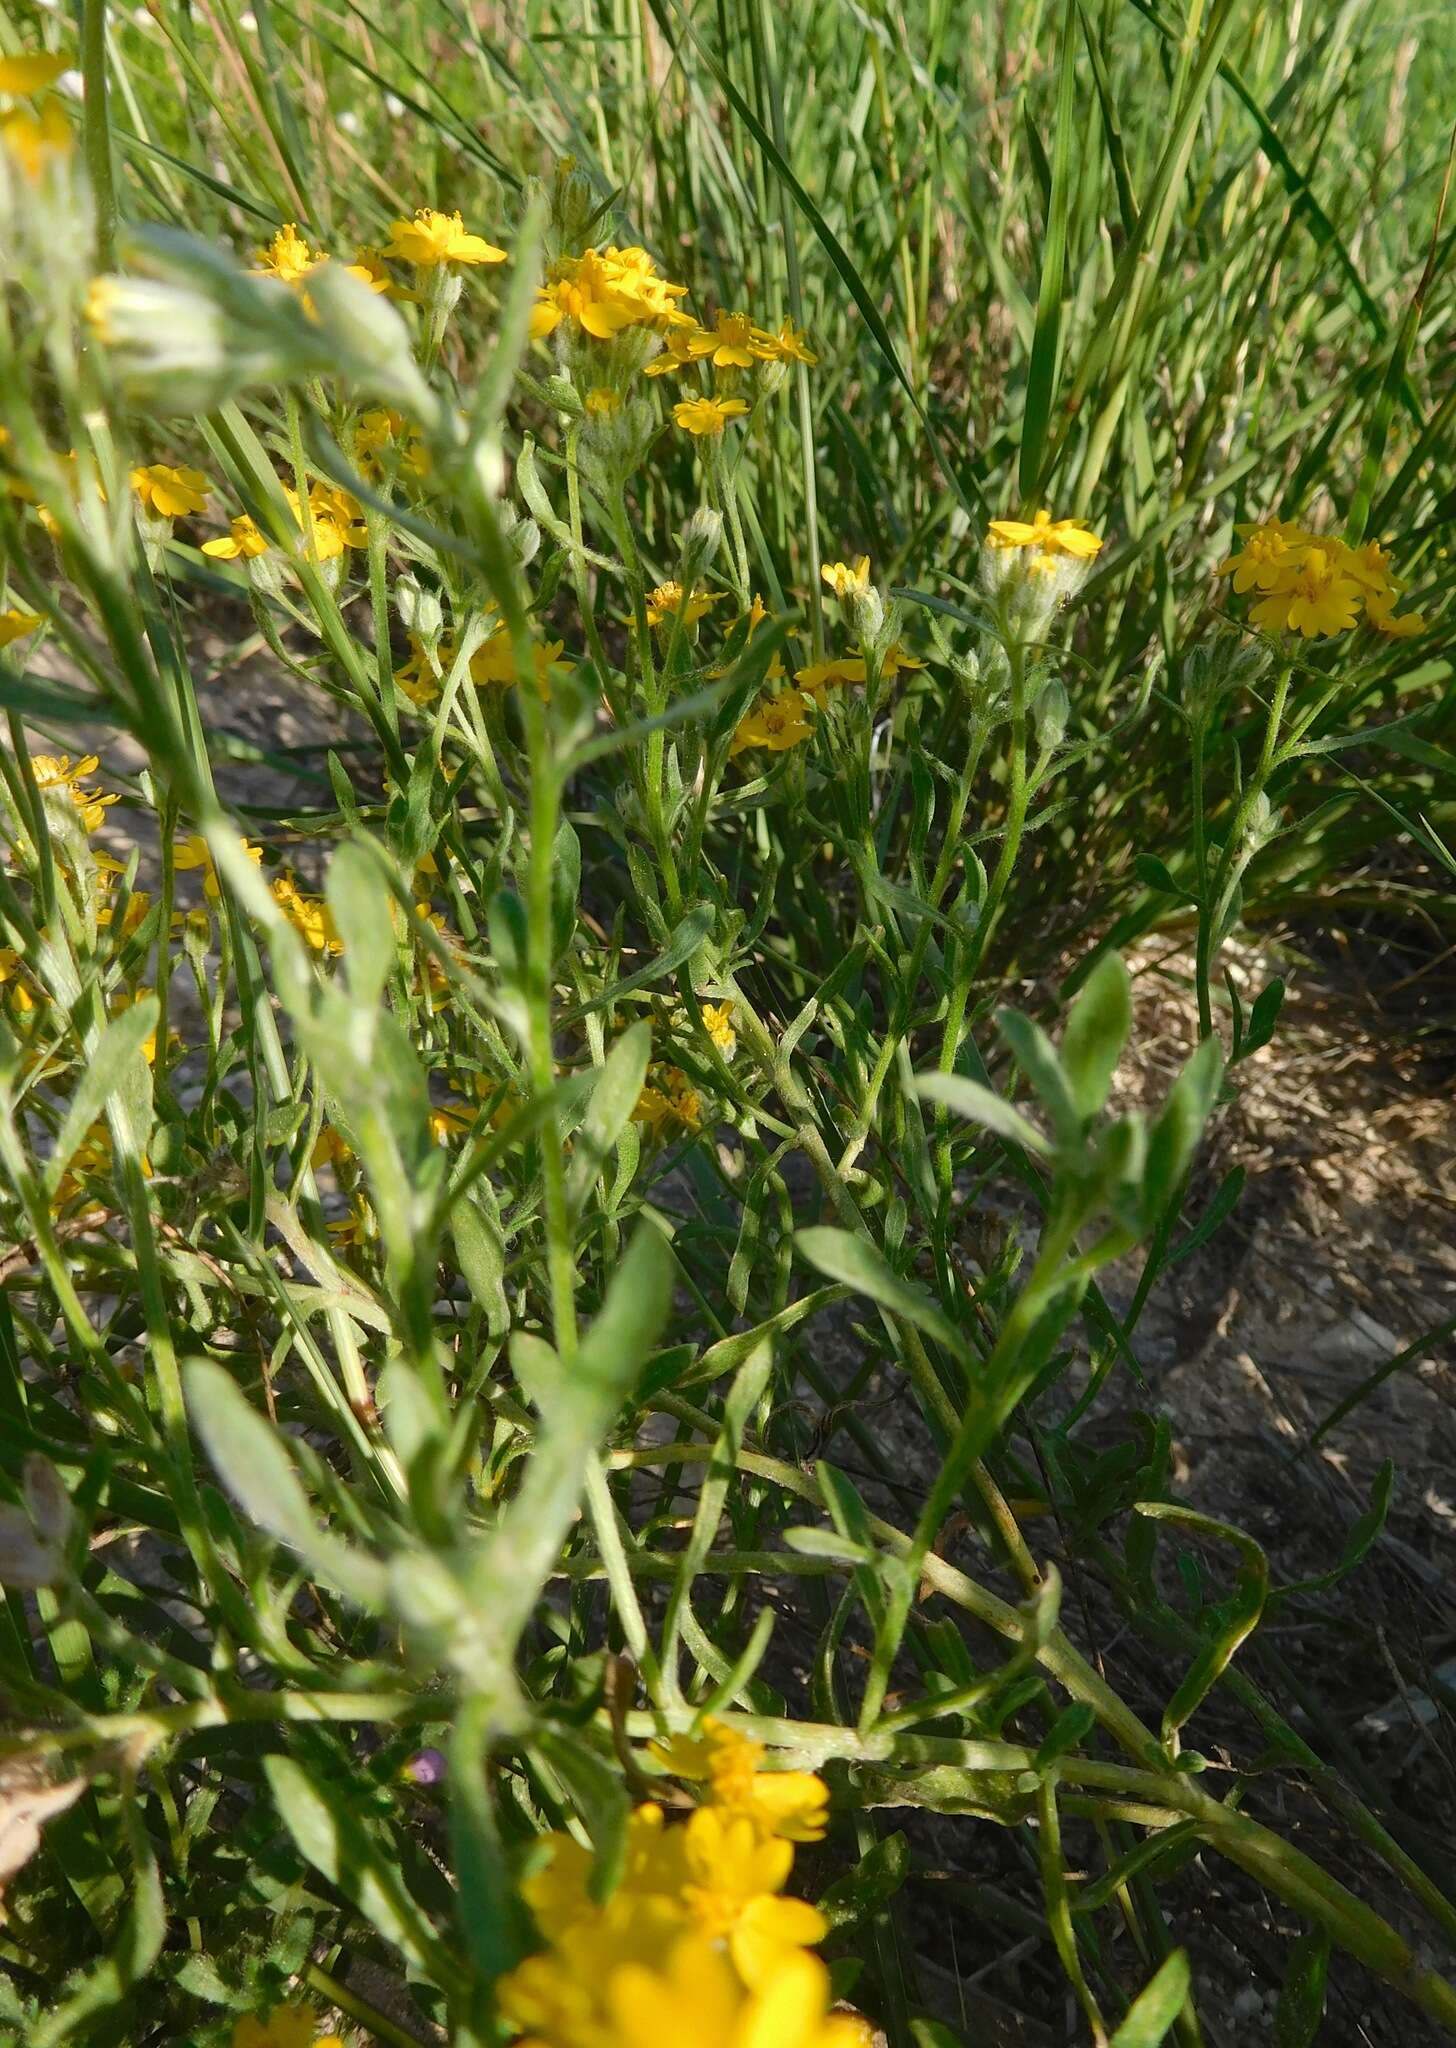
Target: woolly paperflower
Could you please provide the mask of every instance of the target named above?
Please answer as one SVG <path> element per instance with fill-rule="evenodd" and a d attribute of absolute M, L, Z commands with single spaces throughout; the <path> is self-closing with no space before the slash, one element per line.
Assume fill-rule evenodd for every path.
<path fill-rule="evenodd" d="M 999 548 L 1036 548 L 1048 553 L 1064 553 L 1083 560 L 1092 559 L 1102 548 L 1102 541 L 1090 532 L 1085 521 L 1072 519 L 1054 520 L 1046 510 L 1037 510 L 1030 522 L 1009 519 L 990 521 L 987 538 L 990 545 Z"/>
<path fill-rule="evenodd" d="M 745 400 L 734 398 L 699 397 L 677 402 L 673 407 L 673 418 L 677 424 L 695 437 L 717 437 L 722 435 L 729 419 L 746 414 L 749 409 Z"/>
<path fill-rule="evenodd" d="M 196 469 L 159 464 L 132 469 L 130 477 L 132 487 L 143 508 L 154 515 L 172 520 L 204 512 L 211 487 L 205 475 Z"/>
<path fill-rule="evenodd" d="M 507 252 L 466 230 L 460 212 L 447 215 L 428 208 L 420 208 L 412 221 L 398 220 L 391 224 L 390 240 L 384 251 L 385 256 L 409 262 L 418 268 L 434 268 L 444 265 L 488 265 L 506 262 Z"/>

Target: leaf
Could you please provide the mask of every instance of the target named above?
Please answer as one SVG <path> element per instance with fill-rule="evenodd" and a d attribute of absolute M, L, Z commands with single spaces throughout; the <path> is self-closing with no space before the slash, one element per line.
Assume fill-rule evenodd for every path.
<path fill-rule="evenodd" d="M 297 1552 L 313 1572 L 359 1606 L 376 1613 L 384 1607 L 387 1579 L 384 1567 L 325 1528 L 317 1520 L 291 1458 L 274 1427 L 254 1410 L 223 1367 L 209 1360 L 192 1359 L 182 1369 L 188 1409 L 222 1483 L 253 1523 Z"/>
<path fill-rule="evenodd" d="M 1041 1027 L 1017 1010 L 1008 1006 L 997 1012 L 997 1026 L 1012 1051 L 1022 1071 L 1051 1118 L 1059 1138 L 1066 1144 L 1081 1138 L 1082 1118 L 1071 1083 L 1053 1044 Z"/>
<path fill-rule="evenodd" d="M 392 968 L 396 951 L 394 902 L 380 869 L 378 858 L 360 843 L 346 841 L 337 848 L 330 863 L 326 881 L 326 898 L 343 946 L 343 958 L 351 995 L 362 1009 L 373 1013 Z"/>
<path fill-rule="evenodd" d="M 807 1261 L 829 1279 L 847 1285 L 932 1336 L 956 1357 L 966 1361 L 969 1352 L 964 1339 L 928 1295 L 896 1275 L 877 1248 L 864 1236 L 831 1226 L 811 1226 L 794 1232 L 794 1246 Z"/>
<path fill-rule="evenodd" d="M 133 1114 L 133 1137 L 139 1155 L 150 1137 L 150 1069 L 142 1051 L 147 1040 L 156 1030 L 160 1008 L 156 997 L 147 995 L 107 1022 L 78 1082 L 45 1169 L 45 1190 L 52 1199 L 63 1175 L 90 1129 L 102 1114 L 111 1098 L 125 1091 L 132 1097 L 128 1107 L 136 1105 L 139 1092 L 145 1095 L 145 1128 L 137 1131 L 137 1118 Z"/>
<path fill-rule="evenodd" d="M 1062 1036 L 1061 1061 L 1083 1120 L 1096 1116 L 1106 1103 L 1113 1076 L 1132 1025 L 1131 984 L 1125 965 L 1117 954 L 1111 952 L 1098 961 L 1073 1004 Z"/>
<path fill-rule="evenodd" d="M 620 1778 L 594 1750 L 562 1729 L 544 1730 L 535 1744 L 565 1785 L 593 1843 L 594 1863 L 587 1890 L 594 1901 L 601 1904 L 614 1888 L 621 1873 L 627 1842 L 627 1823 L 632 1804 Z"/>
<path fill-rule="evenodd" d="M 1135 2001 L 1112 2038 L 1111 2048 L 1157 2048 L 1174 2025 L 1187 2000 L 1190 1982 L 1190 1969 L 1186 1953 L 1175 1949 L 1166 1959 Z"/>
<path fill-rule="evenodd" d="M 1222 1052 L 1216 1038 L 1209 1037 L 1190 1058 L 1171 1089 L 1163 1111 L 1150 1132 L 1143 1181 L 1144 1212 L 1150 1218 L 1161 1213 L 1181 1183 L 1223 1078 Z"/>
<path fill-rule="evenodd" d="M 1035 326 L 1024 400 L 1018 480 L 1021 498 L 1028 506 L 1040 490 L 1047 430 L 1055 402 L 1061 352 L 1060 333 L 1070 206 L 1077 149 L 1075 32 L 1077 0 L 1067 0 L 1056 54 L 1059 67 L 1058 93 L 1053 128 L 1053 151 Z"/>
<path fill-rule="evenodd" d="M 1227 1523 L 1175 1503 L 1144 1501 L 1133 1504 L 1135 1513 L 1154 1520 L 1173 1522 L 1207 1538 L 1227 1543 L 1236 1550 L 1241 1560 L 1230 1597 L 1213 1610 L 1214 1632 L 1197 1656 L 1165 1710 L 1162 1725 L 1164 1745 L 1171 1745 L 1180 1730 L 1211 1691 L 1241 1645 L 1259 1624 L 1269 1592 L 1268 1560 L 1261 1546 L 1244 1532 Z"/>
<path fill-rule="evenodd" d="M 1021 1112 L 991 1089 L 962 1075 L 933 1073 L 917 1077 L 915 1093 L 923 1098 L 943 1103 L 968 1121 L 978 1123 L 994 1133 L 1041 1157 L 1049 1156 L 1052 1149 L 1048 1142 Z"/>
<path fill-rule="evenodd" d="M 467 1951 L 487 1987 L 517 1963 L 530 1945 L 530 1930 L 518 1896 L 487 1787 L 488 1703 L 476 1695 L 461 1701 L 449 1736 L 449 1829 L 458 1895 L 457 1919 Z"/>
<path fill-rule="evenodd" d="M 1315 1928 L 1300 1935 L 1293 1945 L 1273 2018 L 1273 2048 L 1312 2048 L 1325 2012 L 1328 1970 L 1332 1939 L 1324 1928 Z"/>
<path fill-rule="evenodd" d="M 457 1982 L 459 1974 L 425 1914 L 407 1890 L 394 1859 L 388 1858 L 354 1811 L 347 1796 L 312 1773 L 290 1755 L 273 1753 L 263 1759 L 264 1771 L 279 1818 L 302 1856 L 340 1891 L 372 1925 L 416 1967 L 447 1987 Z"/>
<path fill-rule="evenodd" d="M 596 1078 L 575 1147 L 567 1180 L 568 1200 L 573 1210 L 578 1210 L 588 1197 L 602 1163 L 631 1119 L 642 1090 L 651 1053 L 652 1029 L 645 1019 L 631 1025 L 612 1046 Z"/>

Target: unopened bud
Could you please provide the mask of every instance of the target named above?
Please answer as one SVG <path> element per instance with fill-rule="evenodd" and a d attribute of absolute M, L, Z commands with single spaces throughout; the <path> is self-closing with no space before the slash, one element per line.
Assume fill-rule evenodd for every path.
<path fill-rule="evenodd" d="M 724 533 L 724 522 L 721 514 L 712 506 L 700 506 L 691 516 L 679 534 L 683 580 L 686 584 L 711 566 L 720 549 Z"/>

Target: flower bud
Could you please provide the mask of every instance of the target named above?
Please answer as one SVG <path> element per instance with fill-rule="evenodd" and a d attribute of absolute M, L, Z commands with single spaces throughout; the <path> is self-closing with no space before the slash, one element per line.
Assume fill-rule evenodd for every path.
<path fill-rule="evenodd" d="M 439 405 L 415 362 L 408 332 L 396 308 L 342 264 L 328 261 L 309 273 L 307 284 L 308 302 L 341 367 L 357 384 L 418 421 L 427 433 L 438 420 Z M 452 281 L 458 298 L 460 279 L 453 276 Z"/>
<path fill-rule="evenodd" d="M 579 254 L 591 241 L 595 203 L 590 182 L 579 169 L 573 156 L 567 155 L 557 161 L 550 195 L 549 236 L 557 254 Z"/>
<path fill-rule="evenodd" d="M 724 522 L 721 514 L 711 506 L 700 506 L 691 516 L 678 535 L 681 557 L 682 581 L 685 585 L 710 568 L 720 549 L 724 533 Z"/>
<path fill-rule="evenodd" d="M 1070 713 L 1070 704 L 1066 688 L 1058 678 L 1052 678 L 1045 683 L 1036 698 L 1033 708 L 1033 721 L 1039 745 L 1048 755 L 1060 747 L 1065 735 Z"/>

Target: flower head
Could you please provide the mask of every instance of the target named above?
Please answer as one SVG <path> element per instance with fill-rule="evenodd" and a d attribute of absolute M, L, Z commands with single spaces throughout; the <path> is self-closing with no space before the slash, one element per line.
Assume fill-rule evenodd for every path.
<path fill-rule="evenodd" d="M 411 221 L 397 220 L 391 225 L 390 240 L 382 254 L 399 259 L 423 269 L 460 265 L 469 266 L 496 264 L 507 261 L 507 252 L 466 230 L 459 211 L 449 215 L 427 208 L 420 208 Z"/>
<path fill-rule="evenodd" d="M 739 721 L 730 744 L 730 752 L 735 755 L 749 748 L 762 747 L 774 752 L 785 751 L 812 737 L 814 728 L 811 716 L 812 700 L 798 689 L 787 689 L 776 695 L 761 697 L 755 706 Z"/>
<path fill-rule="evenodd" d="M 285 917 L 313 952 L 324 954 L 337 954 L 343 952 L 343 942 L 337 931 L 328 904 L 322 899 L 305 896 L 292 876 L 283 874 L 269 884 L 270 892 Z"/>
<path fill-rule="evenodd" d="M 30 184 L 39 184 L 53 167 L 64 163 L 71 154 L 75 138 L 64 110 L 55 97 L 45 101 L 38 110 L 22 107 L 13 108 L 0 117 L 0 142 L 15 165 Z"/>
<path fill-rule="evenodd" d="M 654 588 L 647 596 L 646 607 L 648 624 L 657 628 L 679 614 L 684 627 L 689 627 L 697 623 L 726 594 L 695 589 L 685 602 L 681 583 L 667 582 Z"/>
<path fill-rule="evenodd" d="M 236 2022 L 233 2029 L 232 2048 L 344 2048 L 338 2035 L 318 2035 L 316 2020 L 302 2007 L 278 2005 L 263 2017 L 246 2017 Z"/>
<path fill-rule="evenodd" d="M 720 437 L 729 419 L 746 414 L 750 408 L 744 400 L 735 398 L 698 397 L 677 402 L 673 407 L 673 417 L 677 424 L 695 437 Z"/>
<path fill-rule="evenodd" d="M 507 629 L 501 625 L 479 648 L 470 661 L 471 678 L 479 685 L 496 684 L 510 686 L 520 681 L 513 642 Z M 565 643 L 558 640 L 534 645 L 532 650 L 533 678 L 538 693 L 544 700 L 549 697 L 551 670 L 560 663 Z"/>
<path fill-rule="evenodd" d="M 870 561 L 868 555 L 860 555 L 852 565 L 842 561 L 822 565 L 821 578 L 838 599 L 847 600 L 870 587 Z"/>
<path fill-rule="evenodd" d="M 768 362 L 798 362 L 810 367 L 818 363 L 818 356 L 809 348 L 806 332 L 796 328 L 792 319 L 785 318 L 777 333 L 755 328 L 751 337 L 751 350 L 757 360 Z"/>
<path fill-rule="evenodd" d="M 1018 520 L 993 520 L 988 527 L 988 544 L 997 548 L 1034 548 L 1048 554 L 1065 554 L 1087 561 L 1100 552 L 1102 541 L 1090 532 L 1085 521 L 1072 519 L 1054 520 L 1046 510 L 1037 510 L 1030 522 Z"/>
<path fill-rule="evenodd" d="M 311 249 L 295 223 L 288 223 L 279 230 L 268 245 L 258 251 L 255 275 L 270 276 L 287 285 L 295 284 L 326 259 L 323 254 Z"/>
<path fill-rule="evenodd" d="M 1273 630 L 1292 630 L 1307 638 L 1337 634 L 1354 626 L 1362 605 L 1361 587 L 1348 573 L 1335 550 L 1311 545 L 1290 558 L 1250 614 L 1253 623 Z"/>
<path fill-rule="evenodd" d="M 130 479 L 132 487 L 144 509 L 155 516 L 173 520 L 205 511 L 211 486 L 203 473 L 191 468 L 155 464 L 132 469 Z"/>
<path fill-rule="evenodd" d="M 38 789 L 64 792 L 79 812 L 82 824 L 88 833 L 97 830 L 103 821 L 106 809 L 120 801 L 119 795 L 96 792 L 83 786 L 99 767 L 97 755 L 88 755 L 73 763 L 68 755 L 57 756 L 39 755 L 32 757 L 31 767 Z"/>
<path fill-rule="evenodd" d="M 0 612 L 0 649 L 34 632 L 46 623 L 43 615 L 27 613 L 13 607 Z"/>
<path fill-rule="evenodd" d="M 201 550 L 203 554 L 219 559 L 250 559 L 265 553 L 269 544 L 251 516 L 244 514 L 233 518 L 227 534 L 203 543 Z"/>
<path fill-rule="evenodd" d="M 866 665 L 861 657 L 847 657 L 811 664 L 795 672 L 794 679 L 797 686 L 810 696 L 822 707 L 827 700 L 827 692 L 830 687 L 864 682 L 866 678 Z"/>
<path fill-rule="evenodd" d="M 1274 589 L 1281 575 L 1300 560 L 1308 547 L 1314 544 L 1314 537 L 1294 522 L 1273 518 L 1266 521 L 1241 524 L 1234 529 L 1242 541 L 1242 547 L 1221 563 L 1215 574 L 1232 574 L 1234 591 L 1242 595 L 1253 589 L 1268 591 Z"/>
<path fill-rule="evenodd" d="M 0 59 L 0 94 L 16 96 L 32 96 L 54 84 L 71 65 L 73 60 L 65 54 L 39 52 Z"/>
<path fill-rule="evenodd" d="M 662 1063 L 653 1063 L 633 1111 L 633 1120 L 645 1124 L 653 1139 L 660 1141 L 676 1129 L 691 1133 L 700 1129 L 703 1121 L 702 1103 L 697 1091 L 680 1068 Z"/>
<path fill-rule="evenodd" d="M 694 354 L 707 357 L 717 368 L 751 368 L 755 360 L 754 339 L 755 331 L 747 315 L 740 313 L 729 313 L 719 310 L 712 332 L 699 331 L 693 350 Z"/>

